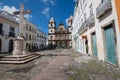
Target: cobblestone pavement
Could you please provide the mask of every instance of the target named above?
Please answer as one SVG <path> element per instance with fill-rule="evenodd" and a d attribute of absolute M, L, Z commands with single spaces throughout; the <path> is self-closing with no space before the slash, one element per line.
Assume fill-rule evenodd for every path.
<path fill-rule="evenodd" d="M 65 52 L 69 50 L 64 50 L 62 51 L 58 54 L 62 54 L 62 56 L 57 56 L 51 61 L 52 62 L 48 64 L 41 73 L 32 78 L 31 80 L 68 80 L 69 78 L 69 77 L 65 72 L 66 69 L 68 68 L 71 61 L 71 60 L 70 56 L 65 56 L 70 54 L 68 53 L 70 52 Z"/>
<path fill-rule="evenodd" d="M 120 80 L 120 68 L 115 66 L 113 66 L 107 63 L 99 61 L 99 60 L 93 57 L 87 55 L 75 54 L 71 54 L 73 55 L 72 59 L 73 58 L 72 62 L 70 66 L 69 72 L 71 73 L 71 77 L 70 80 Z"/>
<path fill-rule="evenodd" d="M 92 57 L 78 53 L 71 49 L 57 49 L 53 50 L 49 50 L 37 52 L 37 53 L 45 55 L 41 57 L 29 62 L 25 64 L 21 64 L 17 65 L 13 64 L 0 64 L 0 80 L 120 80 L 120 68 L 112 66 L 108 64 L 103 63 Z"/>
<path fill-rule="evenodd" d="M 63 53 L 68 54 L 68 50 L 61 49 L 58 49 L 54 50 L 49 50 L 37 52 L 37 53 L 41 54 L 45 54 L 46 55 L 39 58 L 25 64 L 21 64 L 17 65 L 13 64 L 0 64 L 0 80 L 29 80 L 31 79 L 36 80 L 33 78 L 42 74 L 47 74 L 45 73 L 51 74 L 47 72 L 54 72 L 52 73 L 56 72 L 55 74 L 54 76 L 59 76 L 57 77 L 55 78 L 61 77 L 58 75 L 61 75 L 63 77 L 65 75 L 65 77 L 64 78 L 67 78 L 65 74 L 63 69 L 64 68 L 69 65 L 66 63 L 69 62 L 69 56 L 62 55 L 58 56 L 57 55 L 59 54 L 65 54 Z M 56 55 L 51 55 L 52 54 L 58 54 Z M 66 80 L 67 79 L 62 79 L 62 80 Z M 47 76 L 49 77 L 52 75 Z M 56 74 L 56 73 L 58 72 L 58 74 Z M 37 79 L 40 80 L 42 79 Z M 57 71 L 55 71 L 56 69 Z M 43 78 L 42 80 L 44 80 Z M 54 80 L 53 78 L 52 80 Z M 55 80 L 57 80 L 56 78 Z M 63 62 L 64 61 L 66 62 Z M 48 70 L 50 71 L 47 71 Z"/>
<path fill-rule="evenodd" d="M 47 64 L 51 62 L 52 59 L 54 59 L 54 56 L 45 56 L 38 58 L 32 61 L 25 64 L 21 64 L 17 65 L 13 64 L 0 64 L 0 80 L 30 80 L 31 77 L 35 75 L 40 73 Z M 46 52 L 47 54 L 47 51 L 43 51 Z M 56 51 L 57 53 L 57 50 Z"/>

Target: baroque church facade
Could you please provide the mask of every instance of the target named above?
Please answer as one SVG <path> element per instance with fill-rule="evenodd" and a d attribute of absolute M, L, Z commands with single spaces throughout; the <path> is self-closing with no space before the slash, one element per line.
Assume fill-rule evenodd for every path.
<path fill-rule="evenodd" d="M 53 17 L 51 18 L 48 24 L 48 46 L 51 48 L 55 47 L 53 48 L 57 47 L 55 48 L 68 48 L 72 47 L 72 32 L 71 34 L 72 30 L 71 32 L 72 24 L 73 17 L 71 15 L 70 18 L 68 20 L 68 28 L 66 28 L 64 24 L 60 23 L 57 29 L 56 24 L 56 23 Z"/>

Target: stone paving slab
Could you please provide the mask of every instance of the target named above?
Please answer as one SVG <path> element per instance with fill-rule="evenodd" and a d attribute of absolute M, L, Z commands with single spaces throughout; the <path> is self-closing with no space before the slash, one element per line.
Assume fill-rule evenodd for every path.
<path fill-rule="evenodd" d="M 42 73 L 39 74 L 33 77 L 31 80 L 68 80 L 69 78 L 69 77 L 65 72 L 65 70 L 69 67 L 71 60 L 70 56 L 56 56 L 55 59 L 52 60 L 51 63 L 50 63 L 43 69 Z M 68 53 L 63 53 L 67 50 L 64 50 L 60 53 L 58 54 L 66 54 Z"/>

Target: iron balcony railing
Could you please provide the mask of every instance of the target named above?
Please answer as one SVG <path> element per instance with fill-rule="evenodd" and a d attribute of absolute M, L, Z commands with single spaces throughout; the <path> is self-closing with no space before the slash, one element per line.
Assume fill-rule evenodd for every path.
<path fill-rule="evenodd" d="M 95 19 L 94 15 L 93 15 L 89 17 L 86 22 L 87 26 L 91 26 L 90 25 L 95 23 Z"/>
<path fill-rule="evenodd" d="M 78 32 L 79 34 L 88 27 L 87 26 L 86 20 L 79 29 Z"/>
<path fill-rule="evenodd" d="M 111 0 L 104 0 L 104 2 L 99 5 L 96 9 L 96 17 L 99 18 L 104 15 L 107 11 L 111 10 L 112 8 Z"/>

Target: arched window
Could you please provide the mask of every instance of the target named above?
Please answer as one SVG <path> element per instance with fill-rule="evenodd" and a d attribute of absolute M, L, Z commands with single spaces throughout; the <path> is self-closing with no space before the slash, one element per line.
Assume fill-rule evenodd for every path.
<path fill-rule="evenodd" d="M 61 31 L 63 31 L 63 28 L 58 29 Z"/>

